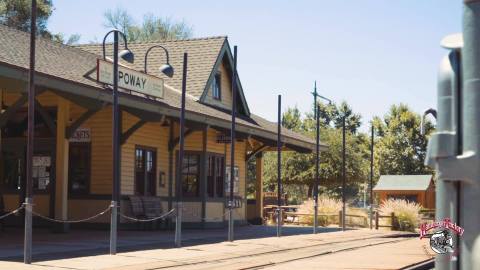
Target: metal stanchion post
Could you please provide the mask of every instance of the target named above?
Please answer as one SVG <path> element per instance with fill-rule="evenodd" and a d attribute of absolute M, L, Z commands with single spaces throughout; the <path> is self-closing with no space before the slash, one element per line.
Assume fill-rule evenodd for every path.
<path fill-rule="evenodd" d="M 177 202 L 176 207 L 176 218 L 175 237 L 175 246 L 177 247 L 181 247 L 181 239 L 182 239 L 181 235 L 181 231 L 182 217 L 183 207 L 181 202 Z"/>
<path fill-rule="evenodd" d="M 117 246 L 117 229 L 118 211 L 117 202 L 113 200 L 111 202 L 111 221 L 110 240 L 110 252 L 111 256 L 116 254 Z"/>
<path fill-rule="evenodd" d="M 33 206 L 32 202 L 32 198 L 26 198 L 25 201 L 25 227 L 24 248 L 24 263 L 29 264 L 31 263 L 32 255 L 32 210 Z"/>
<path fill-rule="evenodd" d="M 229 241 L 233 241 L 234 239 L 234 225 L 233 208 L 233 202 L 231 201 L 229 201 L 229 220 L 228 233 L 228 237 Z"/>

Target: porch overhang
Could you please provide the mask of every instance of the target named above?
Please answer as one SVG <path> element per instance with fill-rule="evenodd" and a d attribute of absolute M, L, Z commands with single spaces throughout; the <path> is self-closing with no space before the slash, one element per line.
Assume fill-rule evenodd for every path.
<path fill-rule="evenodd" d="M 96 109 L 112 102 L 112 96 L 110 91 L 101 86 L 95 87 L 66 79 L 39 72 L 36 72 L 36 84 L 40 87 L 53 91 L 61 96 L 71 99 L 74 98 L 80 106 L 91 109 Z M 148 99 L 142 97 L 120 92 L 119 95 L 119 102 L 120 106 L 134 109 L 136 111 L 143 111 L 149 115 L 155 114 L 172 118 L 179 118 L 179 108 L 174 107 L 159 101 Z M 188 107 L 185 116 L 187 120 L 222 129 L 229 130 L 231 126 L 230 121 L 188 110 Z M 0 62 L 0 76 L 24 83 L 28 81 L 28 69 L 3 62 Z M 257 137 L 267 141 L 271 144 L 276 142 L 277 138 L 277 134 L 260 128 L 237 124 L 236 128 L 237 132 Z M 305 153 L 309 153 L 315 150 L 315 144 L 287 136 L 282 135 L 282 140 L 285 146 L 292 150 Z M 320 150 L 325 151 L 328 147 L 320 144 Z M 27 87 L 20 87 L 20 92 L 25 92 Z"/>

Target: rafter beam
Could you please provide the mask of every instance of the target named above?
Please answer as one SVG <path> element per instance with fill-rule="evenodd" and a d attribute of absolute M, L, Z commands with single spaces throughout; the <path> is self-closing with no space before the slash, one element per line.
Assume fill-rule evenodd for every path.
<path fill-rule="evenodd" d="M 169 147 L 169 151 L 173 150 L 178 144 L 180 140 L 180 137 L 177 137 L 170 142 Z M 198 130 L 194 129 L 191 128 L 186 131 L 185 132 L 184 136 L 185 140 L 190 134 Z"/>
<path fill-rule="evenodd" d="M 260 153 L 264 150 L 270 146 L 263 144 L 262 145 L 255 149 L 249 154 L 247 155 L 245 160 L 248 162 L 251 158 L 255 157 L 256 155 Z"/>
<path fill-rule="evenodd" d="M 70 139 L 73 135 L 76 130 L 86 121 L 92 117 L 95 113 L 99 111 L 99 109 L 90 109 L 85 112 L 76 120 L 70 126 L 66 128 L 66 132 L 65 133 L 66 139 Z"/>
<path fill-rule="evenodd" d="M 55 122 L 52 118 L 51 116 L 45 108 L 35 99 L 35 109 L 40 115 L 45 122 L 52 134 L 56 134 L 56 126 Z"/>
<path fill-rule="evenodd" d="M 26 94 L 22 94 L 13 104 L 6 109 L 6 111 L 1 114 L 0 115 L 0 128 L 4 127 L 8 121 L 10 117 L 18 111 L 21 107 L 27 103 L 28 99 L 28 95 Z M 36 90 L 36 96 L 39 95 L 45 91 L 44 89 L 40 89 Z"/>
<path fill-rule="evenodd" d="M 121 134 L 120 144 L 122 145 L 125 144 L 129 137 L 135 133 L 135 131 L 136 131 L 147 123 L 148 122 L 144 120 L 140 120 L 133 125 L 125 132 Z"/>

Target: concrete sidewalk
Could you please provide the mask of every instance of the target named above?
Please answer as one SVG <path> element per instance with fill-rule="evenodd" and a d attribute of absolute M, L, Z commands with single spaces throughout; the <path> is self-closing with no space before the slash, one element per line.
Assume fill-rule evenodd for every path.
<path fill-rule="evenodd" d="M 75 269 L 79 270 L 96 269 L 120 269 L 131 270 L 168 268 L 197 270 L 216 269 L 327 269 L 396 269 L 430 259 L 431 255 L 424 249 L 425 241 L 401 232 L 361 230 L 339 231 L 320 233 L 315 235 L 311 234 L 311 228 L 286 227 L 286 233 L 291 235 L 279 238 L 272 236 L 275 228 L 270 227 L 255 226 L 237 229 L 237 235 L 243 235 L 245 239 L 232 242 L 223 242 L 224 238 L 218 243 L 193 244 L 180 248 L 153 248 L 127 252 L 121 252 L 114 256 L 108 255 L 90 255 L 82 257 L 72 256 L 63 259 L 37 260 L 32 264 L 28 266 L 18 262 L 0 262 L 0 269 Z M 188 232 L 192 237 L 197 234 L 222 236 L 209 230 L 205 231 Z M 202 242 L 199 238 L 190 240 Z M 254 238 L 255 234 L 260 237 Z M 304 234 L 298 232 L 309 232 Z"/>

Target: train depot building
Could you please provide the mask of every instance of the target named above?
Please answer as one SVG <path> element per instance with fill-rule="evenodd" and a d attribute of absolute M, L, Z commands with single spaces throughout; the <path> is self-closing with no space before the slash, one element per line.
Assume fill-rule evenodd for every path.
<path fill-rule="evenodd" d="M 144 72 L 144 54 L 152 45 L 162 45 L 168 50 L 170 63 L 176 70 L 171 78 L 157 71 L 165 61 L 165 54 L 160 48 L 149 55 L 148 69 L 150 74 L 164 80 L 162 97 L 155 97 L 119 88 L 121 167 L 120 172 L 121 213 L 130 216 L 142 216 L 142 211 L 146 211 L 146 198 L 160 206 L 153 209 L 157 215 L 167 212 L 174 207 L 176 198 L 175 188 L 179 142 L 179 123 L 181 96 L 183 53 L 189 54 L 187 82 L 185 152 L 181 170 L 181 177 L 184 227 L 226 227 L 226 213 L 230 159 L 231 95 L 233 56 L 226 36 L 153 43 L 132 43 L 127 46 L 136 56 L 134 64 L 120 63 L 139 72 Z M 96 44 L 72 47 L 38 38 L 36 48 L 36 96 L 34 157 L 33 161 L 34 203 L 33 211 L 50 218 L 76 220 L 94 215 L 109 207 L 112 196 L 112 90 L 97 80 L 97 61 L 102 58 L 102 45 Z M 0 174 L 0 197 L 6 211 L 14 210 L 23 203 L 25 194 L 25 167 L 27 124 L 27 96 L 29 49 L 29 34 L 0 25 L 0 117 L 1 139 Z M 262 208 L 262 152 L 277 150 L 277 125 L 254 114 L 249 107 L 238 78 L 235 154 L 235 206 L 234 217 L 237 224 L 247 223 L 246 182 L 246 162 L 251 159 L 256 159 L 257 202 L 254 216 L 261 217 Z M 308 153 L 315 149 L 315 141 L 283 128 L 282 133 L 283 150 Z M 79 225 L 85 227 L 107 227 L 111 217 L 107 214 Z M 6 221 L 7 225 L 22 224 L 22 216 L 10 216 Z M 35 215 L 33 225 L 52 225 Z M 136 224 L 121 218 L 121 226 L 128 227 Z M 111 57 L 111 44 L 107 44 L 107 56 Z"/>

